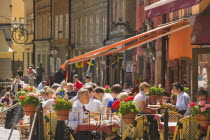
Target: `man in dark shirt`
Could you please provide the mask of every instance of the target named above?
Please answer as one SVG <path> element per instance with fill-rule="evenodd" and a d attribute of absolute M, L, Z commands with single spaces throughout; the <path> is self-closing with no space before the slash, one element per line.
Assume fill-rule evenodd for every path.
<path fill-rule="evenodd" d="M 40 64 L 38 68 L 37 66 L 36 72 L 36 76 L 37 84 L 38 85 L 42 82 L 42 78 L 44 71 L 43 66 L 42 68 L 42 64 Z"/>
<path fill-rule="evenodd" d="M 23 71 L 21 67 L 19 67 L 19 69 L 17 71 L 17 76 L 18 74 L 21 79 L 23 78 Z"/>

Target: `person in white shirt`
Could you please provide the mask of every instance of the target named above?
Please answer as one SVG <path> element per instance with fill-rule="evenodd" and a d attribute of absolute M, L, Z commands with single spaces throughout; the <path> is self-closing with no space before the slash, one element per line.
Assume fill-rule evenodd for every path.
<path fill-rule="evenodd" d="M 173 92 L 176 96 L 177 94 L 177 99 L 176 104 L 175 106 L 178 112 L 179 113 L 183 115 L 184 115 L 188 107 L 188 103 L 189 104 L 191 99 L 189 95 L 188 94 L 184 92 L 184 88 L 181 84 L 177 82 L 178 83 L 174 83 L 172 84 L 173 88 Z"/>
<path fill-rule="evenodd" d="M 100 113 L 102 112 L 102 105 L 99 101 L 90 98 L 90 95 L 87 89 L 83 88 L 81 88 L 78 92 L 78 100 L 76 100 L 73 104 L 72 110 L 69 115 L 69 121 L 68 126 L 69 126 L 71 130 L 75 130 L 78 124 L 87 123 L 89 123 L 89 112 L 93 112 Z"/>
<path fill-rule="evenodd" d="M 127 83 L 124 83 L 123 87 L 124 87 L 123 91 L 128 93 L 132 92 L 131 91 Z"/>
<path fill-rule="evenodd" d="M 134 101 L 132 101 L 136 103 L 136 107 L 140 109 L 138 110 L 142 113 L 146 113 L 146 94 L 148 94 L 150 90 L 150 85 L 148 83 L 144 82 L 142 82 L 139 87 L 140 91 L 134 98 Z"/>
<path fill-rule="evenodd" d="M 53 89 L 49 88 L 47 88 L 45 93 L 46 95 L 47 100 L 46 100 L 42 102 L 43 110 L 43 115 L 50 114 L 48 113 L 54 112 L 53 108 L 52 104 L 53 106 L 54 101 L 53 96 L 55 93 L 55 91 Z"/>
<path fill-rule="evenodd" d="M 114 98 L 110 95 L 112 94 L 106 93 L 105 93 L 103 88 L 101 87 L 96 87 L 94 90 L 94 97 L 99 100 L 100 100 L 103 106 L 107 106 L 109 100 L 113 99 Z"/>
<path fill-rule="evenodd" d="M 91 87 L 92 83 L 90 80 L 90 76 L 86 75 L 88 76 L 85 76 L 85 85 L 84 86 L 90 85 Z"/>

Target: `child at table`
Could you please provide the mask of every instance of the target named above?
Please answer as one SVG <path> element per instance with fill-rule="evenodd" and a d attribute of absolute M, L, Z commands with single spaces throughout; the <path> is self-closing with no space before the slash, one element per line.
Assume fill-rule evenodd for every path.
<path fill-rule="evenodd" d="M 117 96 L 122 92 L 122 89 L 120 85 L 118 84 L 116 84 L 112 86 L 111 89 L 111 94 L 113 98 L 114 99 L 109 100 L 107 105 L 107 109 L 106 113 L 113 113 L 117 111 L 118 110 L 116 110 L 112 108 L 112 104 L 117 100 L 118 100 Z"/>
<path fill-rule="evenodd" d="M 206 90 L 202 89 L 198 91 L 196 95 L 196 96 L 197 101 L 195 102 L 194 102 L 196 106 L 197 106 L 200 101 L 207 101 L 208 96 L 208 92 Z M 190 105 L 192 103 L 190 103 L 185 114 L 184 113 L 184 117 L 187 117 L 191 115 L 192 106 L 191 108 Z"/>

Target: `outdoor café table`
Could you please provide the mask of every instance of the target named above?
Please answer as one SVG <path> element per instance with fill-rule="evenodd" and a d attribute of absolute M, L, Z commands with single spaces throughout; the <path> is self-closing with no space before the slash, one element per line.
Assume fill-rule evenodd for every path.
<path fill-rule="evenodd" d="M 146 111 L 152 114 L 157 114 L 158 108 L 156 108 L 146 107 Z"/>
<path fill-rule="evenodd" d="M 19 130 L 20 134 L 20 139 L 24 138 L 25 137 L 26 138 L 29 134 L 29 132 L 24 132 L 26 128 L 27 129 L 29 130 L 30 126 L 30 124 L 24 124 L 22 125 L 16 125 L 16 128 Z"/>
<path fill-rule="evenodd" d="M 154 119 L 159 121 L 160 119 L 161 121 L 162 114 L 155 114 Z"/>
<path fill-rule="evenodd" d="M 112 128 L 120 128 L 119 125 L 115 124 L 111 125 L 99 125 L 85 124 L 81 124 L 79 125 L 78 125 L 74 132 L 75 133 L 79 132 L 80 131 L 100 131 L 105 133 L 109 135 L 112 131 Z"/>
<path fill-rule="evenodd" d="M 176 131 L 175 130 L 175 128 L 177 124 L 177 122 L 168 122 L 169 131 L 172 132 Z M 164 129 L 164 122 L 160 122 L 159 125 L 159 129 Z"/>

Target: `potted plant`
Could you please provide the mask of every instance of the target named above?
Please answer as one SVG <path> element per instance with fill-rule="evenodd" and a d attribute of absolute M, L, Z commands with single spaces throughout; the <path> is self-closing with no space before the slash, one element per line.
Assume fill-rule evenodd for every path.
<path fill-rule="evenodd" d="M 110 87 L 107 85 L 105 85 L 104 90 L 105 93 L 110 93 L 111 91 Z"/>
<path fill-rule="evenodd" d="M 19 96 L 20 101 L 20 105 L 23 106 L 24 113 L 29 116 L 34 116 L 34 115 L 36 111 L 36 107 L 39 106 L 40 102 L 40 101 L 37 94 L 33 93 L 34 92 L 26 93 L 28 92 L 23 92 L 22 95 Z"/>
<path fill-rule="evenodd" d="M 59 120 L 68 120 L 69 113 L 72 109 L 72 107 L 73 103 L 62 98 L 59 98 L 54 100 L 53 108 L 56 112 L 58 119 Z"/>
<path fill-rule="evenodd" d="M 156 104 L 156 100 L 160 100 L 161 102 L 161 96 L 162 98 L 163 94 L 165 91 L 163 88 L 154 86 L 150 88 L 149 94 L 146 95 L 149 96 L 150 96 L 150 101 L 152 105 L 155 105 Z"/>
<path fill-rule="evenodd" d="M 141 76 L 137 73 L 135 73 L 134 80 L 135 85 L 138 86 L 139 86 L 139 85 L 142 80 Z"/>
<path fill-rule="evenodd" d="M 197 118 L 199 123 L 201 127 L 208 127 L 208 126 L 210 123 L 210 104 L 209 104 L 205 101 L 201 101 L 197 104 L 199 105 L 197 105 L 193 102 L 189 104 L 189 108 L 190 107 L 192 108 L 191 113 L 191 115 L 196 117 Z"/>
<path fill-rule="evenodd" d="M 119 112 L 122 116 L 122 118 L 125 124 L 132 124 L 135 119 L 137 112 L 138 114 L 138 109 L 133 101 L 134 97 L 132 96 L 129 97 L 125 99 L 124 98 L 124 102 L 119 102 L 121 101 L 117 100 L 112 104 L 112 108 L 114 109 L 118 109 L 117 112 L 118 114 Z"/>
<path fill-rule="evenodd" d="M 184 88 L 184 92 L 188 93 L 189 92 L 189 88 L 185 87 Z"/>

